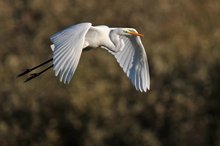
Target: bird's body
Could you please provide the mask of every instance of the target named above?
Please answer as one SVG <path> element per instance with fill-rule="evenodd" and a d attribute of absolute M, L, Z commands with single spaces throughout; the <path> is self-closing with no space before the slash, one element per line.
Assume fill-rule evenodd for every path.
<path fill-rule="evenodd" d="M 87 46 L 93 47 L 95 48 L 100 47 L 104 44 L 108 44 L 110 47 L 114 47 L 114 45 L 110 39 L 109 37 L 110 29 L 109 27 L 105 26 L 91 26 L 87 33 L 86 33 L 85 37 L 84 48 L 89 47 Z M 103 33 L 104 32 L 106 33 Z"/>
<path fill-rule="evenodd" d="M 140 36 L 144 36 L 138 33 L 135 29 L 131 28 L 111 28 L 107 26 L 103 25 L 98 26 L 94 26 L 90 23 L 81 23 L 69 27 L 51 36 L 50 38 L 52 42 L 51 48 L 53 52 L 53 70 L 55 71 L 55 75 L 60 77 L 60 81 L 65 83 L 69 83 L 76 69 L 82 52 L 85 48 L 90 47 L 96 48 L 99 47 L 103 48 L 107 50 L 112 54 L 113 54 L 123 70 L 131 80 L 136 89 L 140 91 L 146 91 L 150 89 L 150 81 L 148 65 L 147 58 L 144 47 L 141 41 Z"/>

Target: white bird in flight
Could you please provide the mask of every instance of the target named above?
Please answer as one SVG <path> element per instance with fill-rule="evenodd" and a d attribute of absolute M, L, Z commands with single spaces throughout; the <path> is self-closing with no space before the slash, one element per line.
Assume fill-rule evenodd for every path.
<path fill-rule="evenodd" d="M 33 70 L 50 62 L 53 62 L 53 64 L 40 72 L 31 74 L 30 76 L 25 82 L 30 80 L 38 76 L 49 69 L 53 67 L 56 76 L 59 76 L 60 81 L 65 83 L 65 84 L 70 82 L 77 67 L 82 51 L 86 50 L 87 47 L 95 48 L 99 47 L 103 48 L 107 50 L 113 55 L 133 84 L 138 91 L 145 92 L 150 89 L 150 80 L 148 63 L 146 53 L 140 37 L 143 37 L 143 34 L 138 33 L 134 28 L 112 28 L 105 25 L 94 26 L 90 23 L 81 23 L 69 27 L 61 31 L 56 33 L 50 37 L 52 43 L 51 48 L 53 52 L 52 58 L 45 62 L 30 69 L 26 69 L 26 70 L 17 76 L 19 77 L 32 71 Z"/>

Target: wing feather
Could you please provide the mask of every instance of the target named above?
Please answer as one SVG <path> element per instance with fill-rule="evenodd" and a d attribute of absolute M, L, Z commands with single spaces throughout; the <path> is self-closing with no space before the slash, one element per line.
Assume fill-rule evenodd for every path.
<path fill-rule="evenodd" d="M 124 71 L 127 72 L 128 67 L 129 63 L 129 55 L 131 54 L 129 54 L 131 50 L 132 49 L 127 49 L 127 51 L 125 53 L 125 61 L 123 63 L 124 69 L 125 67 Z"/>
<path fill-rule="evenodd" d="M 120 36 L 120 39 L 122 39 L 124 43 L 125 44 L 123 50 L 119 52 L 113 54 L 125 73 L 126 73 L 128 77 L 129 77 L 136 89 L 141 91 L 142 93 L 143 91 L 145 92 L 150 89 L 150 84 L 149 71 L 147 58 L 144 47 L 141 41 L 140 37 L 130 36 Z"/>
<path fill-rule="evenodd" d="M 53 44 L 51 46 L 53 53 L 53 62 L 55 74 L 57 77 L 59 74 L 60 81 L 64 82 L 65 83 L 69 83 L 77 67 L 83 48 L 83 45 L 85 40 L 85 36 L 91 26 L 91 23 L 81 23 L 67 28 L 62 31 L 55 34 L 50 37 L 51 40 Z"/>

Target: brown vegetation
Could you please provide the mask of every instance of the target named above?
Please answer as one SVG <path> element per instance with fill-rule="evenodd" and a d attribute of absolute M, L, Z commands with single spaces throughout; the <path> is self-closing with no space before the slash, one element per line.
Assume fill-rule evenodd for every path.
<path fill-rule="evenodd" d="M 220 34 L 220 0 L 181 0 L 177 1 L 171 0 L 91 0 L 52 0 L 0 0 L 0 79 L 1 83 L 0 90 L 0 146 L 64 146 L 71 145 L 78 146 L 190 146 L 215 146 L 220 145 Z M 54 72 L 50 71 L 46 74 L 28 83 L 23 83 L 22 79 L 15 79 L 16 75 L 23 69 L 37 64 L 51 57 L 49 36 L 55 32 L 73 24 L 86 21 L 91 22 L 95 25 L 104 24 L 111 26 L 133 27 L 145 35 L 143 41 L 148 55 L 151 79 L 151 90 L 147 93 L 140 93 L 135 90 L 113 57 L 106 50 L 98 49 L 83 53 L 77 70 L 70 85 L 64 85 L 54 76 Z"/>

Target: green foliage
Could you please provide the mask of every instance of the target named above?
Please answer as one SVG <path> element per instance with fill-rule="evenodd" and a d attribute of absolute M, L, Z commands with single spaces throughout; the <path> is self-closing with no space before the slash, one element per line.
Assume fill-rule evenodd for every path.
<path fill-rule="evenodd" d="M 220 145 L 220 89 L 220 16 L 220 1 L 216 0 L 209 1 L 201 0 L 181 0 L 177 1 L 167 0 L 119 0 L 88 1 L 82 0 L 16 0 L 0 0 L 0 42 L 1 46 L 0 57 L 0 146 L 65 146 L 69 145 L 90 146 L 189 146 L 215 146 Z M 148 55 L 151 79 L 151 90 L 147 93 L 140 93 L 136 91 L 111 54 L 99 48 L 83 53 L 77 70 L 70 85 L 63 85 L 54 75 L 52 70 L 37 79 L 24 84 L 21 79 L 15 79 L 16 75 L 23 69 L 33 66 L 51 57 L 49 36 L 54 33 L 70 25 L 86 21 L 91 22 L 95 25 L 104 24 L 117 27 L 133 27 L 146 36 L 142 40 Z"/>

